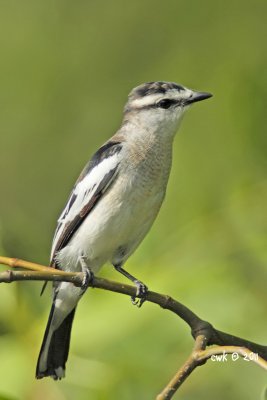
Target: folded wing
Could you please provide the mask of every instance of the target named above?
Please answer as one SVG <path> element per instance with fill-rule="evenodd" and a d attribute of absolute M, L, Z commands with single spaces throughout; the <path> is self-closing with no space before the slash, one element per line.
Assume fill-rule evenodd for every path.
<path fill-rule="evenodd" d="M 51 266 L 55 266 L 54 263 L 56 253 L 66 246 L 69 242 L 74 234 L 85 219 L 90 217 L 89 215 L 92 210 L 101 199 L 108 187 L 113 183 L 116 178 L 120 161 L 120 153 L 123 146 L 121 142 L 109 141 L 99 149 L 85 167 L 78 179 L 75 185 L 65 208 L 59 218 L 53 241 L 51 253 Z"/>

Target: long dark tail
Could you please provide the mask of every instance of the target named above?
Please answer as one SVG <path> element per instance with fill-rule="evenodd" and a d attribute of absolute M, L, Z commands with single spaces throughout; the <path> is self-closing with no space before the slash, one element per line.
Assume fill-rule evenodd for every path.
<path fill-rule="evenodd" d="M 54 380 L 60 379 L 65 376 L 65 365 L 68 357 L 71 333 L 72 324 L 76 308 L 73 309 L 66 317 L 57 329 L 53 330 L 53 319 L 55 311 L 55 302 L 52 306 L 49 317 L 41 348 L 40 353 L 38 359 L 36 371 L 36 378 L 40 379 L 47 376 L 51 376 Z"/>

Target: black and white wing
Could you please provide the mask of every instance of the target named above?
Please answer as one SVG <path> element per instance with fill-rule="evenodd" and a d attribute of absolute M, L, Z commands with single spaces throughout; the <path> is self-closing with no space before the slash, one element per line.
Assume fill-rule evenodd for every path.
<path fill-rule="evenodd" d="M 122 148 L 122 142 L 109 141 L 99 149 L 85 167 L 78 179 L 75 185 L 65 208 L 59 218 L 53 241 L 51 253 L 51 265 L 55 266 L 54 261 L 56 253 L 66 246 L 79 227 L 104 194 L 107 189 L 114 181 L 116 177 L 116 173 L 120 162 L 119 154 Z"/>

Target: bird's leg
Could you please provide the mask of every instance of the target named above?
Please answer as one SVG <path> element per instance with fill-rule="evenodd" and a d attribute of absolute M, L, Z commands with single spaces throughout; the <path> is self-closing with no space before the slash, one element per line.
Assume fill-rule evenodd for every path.
<path fill-rule="evenodd" d="M 114 268 L 120 273 L 130 280 L 130 281 L 134 283 L 137 288 L 136 291 L 136 295 L 131 297 L 132 304 L 135 305 L 140 308 L 145 301 L 146 300 L 146 296 L 148 289 L 146 285 L 137 279 L 129 273 L 119 265 L 114 265 Z M 138 299 L 136 299 L 136 297 L 137 296 L 141 297 Z"/>
<path fill-rule="evenodd" d="M 94 278 L 94 274 L 93 273 L 88 266 L 85 260 L 86 260 L 86 257 L 84 255 L 80 255 L 82 256 L 79 256 L 78 261 L 81 267 L 84 276 L 81 287 L 81 288 L 84 292 L 88 287 L 90 283 L 91 282 L 92 282 Z"/>

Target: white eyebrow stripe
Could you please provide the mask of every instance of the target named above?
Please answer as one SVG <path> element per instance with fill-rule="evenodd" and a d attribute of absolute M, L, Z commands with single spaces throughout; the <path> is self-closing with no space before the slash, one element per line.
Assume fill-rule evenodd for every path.
<path fill-rule="evenodd" d="M 172 99 L 181 99 L 185 97 L 186 98 L 188 94 L 188 89 L 184 87 L 184 90 L 179 92 L 175 89 L 171 89 L 167 91 L 165 92 L 167 93 L 158 93 L 147 95 L 143 97 L 138 98 L 132 101 L 131 100 L 130 106 L 134 108 L 141 108 L 146 106 L 155 104 L 158 101 L 165 98 Z"/>
<path fill-rule="evenodd" d="M 152 95 L 147 95 L 143 97 L 139 98 L 136 99 L 131 102 L 131 106 L 136 107 L 142 107 L 155 103 L 155 102 L 163 97 L 163 94 L 150 94 Z"/>

